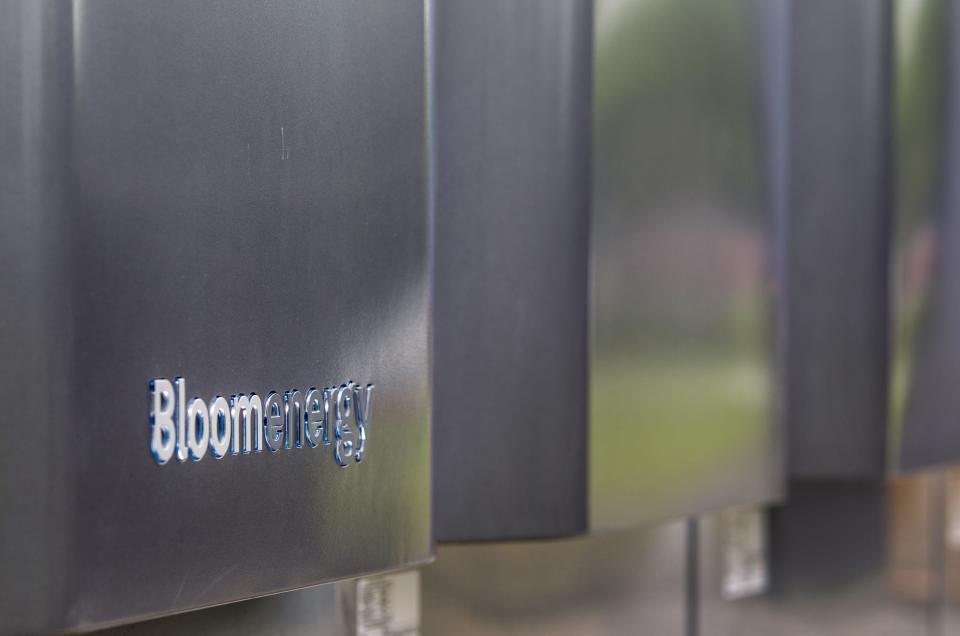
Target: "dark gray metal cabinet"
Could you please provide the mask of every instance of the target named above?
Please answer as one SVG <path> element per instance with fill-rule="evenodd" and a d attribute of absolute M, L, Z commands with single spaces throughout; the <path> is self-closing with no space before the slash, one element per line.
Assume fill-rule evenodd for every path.
<path fill-rule="evenodd" d="M 791 2 L 790 192 L 786 235 L 787 313 L 785 414 L 787 430 L 788 472 L 793 478 L 878 478 L 886 471 L 888 364 L 888 271 L 891 161 L 890 146 L 891 17 L 889 3 L 870 0 L 840 2 L 816 0 Z"/>
<path fill-rule="evenodd" d="M 591 3 L 586 0 L 539 0 L 534 2 L 453 0 L 437 3 L 435 12 L 436 196 L 434 330 L 434 469 L 435 533 L 439 541 L 536 538 L 577 534 L 586 529 L 586 479 L 587 257 L 588 251 Z"/>
<path fill-rule="evenodd" d="M 424 561 L 431 556 L 428 325 L 428 204 L 424 14 L 421 2 L 358 3 L 333 1 L 282 3 L 98 2 L 5 2 L 0 5 L 0 271 L 0 380 L 9 398 L 2 424 L 15 438 L 0 447 L 0 632 L 87 628 L 227 602 Z M 151 379 L 185 378 L 187 399 L 199 396 L 217 409 L 183 429 L 199 460 L 156 462 L 151 451 Z M 294 389 L 308 402 L 301 413 L 296 401 L 265 404 L 269 425 L 289 426 L 274 444 L 270 427 L 263 451 L 235 454 L 222 446 L 227 418 L 217 397 Z M 362 446 L 354 392 L 340 394 L 344 426 L 328 421 L 329 445 L 303 432 L 296 418 L 312 411 L 307 391 L 349 383 L 374 384 L 361 464 L 350 456 Z M 164 413 L 176 396 L 167 392 L 152 407 Z M 173 438 L 160 432 L 161 456 Z"/>
<path fill-rule="evenodd" d="M 868 0 L 842 3 L 817 0 L 793 3 L 791 130 L 791 187 L 788 252 L 787 422 L 790 475 L 798 479 L 879 478 L 891 471 L 921 469 L 958 460 L 960 453 L 955 387 L 960 379 L 960 338 L 956 327 L 960 293 L 955 273 L 958 253 L 955 186 L 957 53 L 954 35 L 958 21 L 955 5 L 939 0 L 900 4 Z"/>
<path fill-rule="evenodd" d="M 441 542 L 569 536 L 592 529 L 635 524 L 740 503 L 767 501 L 779 495 L 781 452 L 775 404 L 773 212 L 771 153 L 784 152 L 767 110 L 782 108 L 781 64 L 763 7 L 750 2 L 511 2 L 476 3 L 456 0 L 437 4 L 435 14 L 436 198 L 434 344 L 434 490 L 436 538 Z"/>

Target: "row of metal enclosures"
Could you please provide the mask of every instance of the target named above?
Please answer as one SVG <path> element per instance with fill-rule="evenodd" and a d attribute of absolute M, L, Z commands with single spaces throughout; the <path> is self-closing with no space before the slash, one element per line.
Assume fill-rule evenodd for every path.
<path fill-rule="evenodd" d="M 960 454 L 960 10 L 951 0 L 551 0 L 244 3 L 1 0 L 0 25 L 0 381 L 7 395 L 0 458 L 0 633 L 101 629 L 217 605 L 231 605 L 133 626 L 144 631 L 332 633 L 345 628 L 333 587 L 295 589 L 424 564 L 421 609 L 423 633 L 932 634 L 960 631 L 950 609 L 960 589 L 960 485 L 948 469 Z M 290 443 L 280 450 L 160 464 L 151 455 L 151 382 L 179 376 L 200 397 L 356 382 L 375 386 L 362 461 L 341 461 L 340 427 L 333 446 Z"/>

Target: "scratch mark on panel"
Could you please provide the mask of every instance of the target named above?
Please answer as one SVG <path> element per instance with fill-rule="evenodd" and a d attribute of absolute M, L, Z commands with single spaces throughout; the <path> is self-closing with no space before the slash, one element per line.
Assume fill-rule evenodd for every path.
<path fill-rule="evenodd" d="M 188 574 L 185 574 L 181 581 L 180 585 L 172 603 L 172 607 L 176 607 L 179 600 L 181 596 L 185 583 L 188 577 Z"/>
<path fill-rule="evenodd" d="M 201 599 L 219 583 L 233 571 L 237 568 L 239 564 L 234 564 L 225 570 L 215 578 L 196 595 L 194 599 Z"/>

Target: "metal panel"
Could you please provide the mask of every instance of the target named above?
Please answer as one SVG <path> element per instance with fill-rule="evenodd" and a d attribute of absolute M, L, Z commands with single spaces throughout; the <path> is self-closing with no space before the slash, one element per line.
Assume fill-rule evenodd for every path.
<path fill-rule="evenodd" d="M 813 0 L 792 3 L 791 187 L 788 227 L 787 308 L 788 327 L 785 410 L 788 433 L 788 471 L 791 476 L 809 478 L 880 476 L 885 470 L 888 328 L 887 277 L 890 152 L 889 144 L 890 8 L 888 2 Z"/>
<path fill-rule="evenodd" d="M 207 636 L 255 636 L 266 634 L 277 636 L 342 636 L 345 632 L 340 618 L 336 585 L 330 584 L 268 597 L 246 601 L 134 624 L 111 628 L 96 632 L 98 636 L 116 636 L 133 635 L 140 636 L 180 634 L 203 634 Z"/>
<path fill-rule="evenodd" d="M 434 469 L 435 532 L 438 540 L 510 539 L 570 535 L 586 529 L 586 385 L 589 120 L 591 3 L 587 0 L 492 1 L 452 0 L 436 4 L 436 78 L 437 164 L 434 341 Z"/>
<path fill-rule="evenodd" d="M 960 407 L 957 388 L 960 383 L 960 277 L 956 273 L 960 264 L 960 193 L 957 175 L 960 164 L 960 43 L 957 38 L 960 21 L 960 9 L 952 2 L 928 0 L 900 5 L 898 17 L 897 60 L 897 211 L 894 228 L 892 285 L 895 313 L 895 339 L 892 401 L 893 451 L 899 468 L 916 469 L 960 460 L 960 432 L 956 424 Z"/>
<path fill-rule="evenodd" d="M 725 505 L 770 499 L 779 491 L 780 451 L 773 410 L 771 201 L 783 196 L 783 52 L 776 49 L 779 24 L 766 7 L 746 0 L 721 4 L 691 1 L 597 4 L 595 144 L 588 148 L 590 9 L 588 2 L 496 3 L 449 2 L 437 5 L 437 171 L 435 319 L 435 469 L 436 536 L 440 541 L 568 536 L 586 529 L 589 506 L 591 527 L 628 525 Z M 592 231 L 594 256 L 594 353 L 590 379 L 590 458 L 585 453 L 586 307 L 587 238 Z M 587 229 L 588 156 L 594 155 L 593 228 Z M 705 43 L 694 50 L 684 44 L 693 37 Z"/>
<path fill-rule="evenodd" d="M 201 607 L 418 562 L 431 556 L 424 17 L 419 1 L 368 4 L 334 1 L 284 3 L 102 2 L 0 3 L 3 191 L 0 254 L 3 263 L 0 379 L 11 400 L 3 422 L 24 434 L 0 448 L 0 632 L 87 627 Z M 190 396 L 301 389 L 355 380 L 376 385 L 364 463 L 340 469 L 327 445 L 158 465 L 151 456 L 148 380 L 184 376 Z"/>
<path fill-rule="evenodd" d="M 593 159 L 593 298 L 590 391 L 590 510 L 592 526 L 618 526 L 773 498 L 779 494 L 781 453 L 774 409 L 774 303 L 773 218 L 781 188 L 783 137 L 777 106 L 783 107 L 783 52 L 777 49 L 775 3 L 703 0 L 662 0 L 627 2 L 603 0 L 597 3 Z"/>

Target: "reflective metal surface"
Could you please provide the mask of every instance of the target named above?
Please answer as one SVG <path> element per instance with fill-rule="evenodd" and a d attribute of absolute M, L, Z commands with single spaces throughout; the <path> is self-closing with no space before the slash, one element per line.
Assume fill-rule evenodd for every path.
<path fill-rule="evenodd" d="M 278 636 L 348 636 L 340 610 L 336 583 L 281 594 L 134 624 L 97 631 L 97 636 L 164 636 L 174 634 L 202 634 L 206 636 L 260 636 L 266 634 Z"/>
<path fill-rule="evenodd" d="M 896 119 L 897 143 L 896 181 L 898 192 L 893 244 L 892 289 L 895 309 L 892 408 L 893 455 L 898 468 L 917 469 L 960 460 L 960 434 L 957 424 L 960 402 L 956 388 L 960 382 L 960 275 L 960 190 L 957 183 L 960 166 L 960 75 L 960 10 L 955 3 L 942 0 L 916 0 L 898 4 Z"/>
<path fill-rule="evenodd" d="M 435 534 L 438 541 L 531 538 L 577 534 L 586 528 L 586 419 L 587 271 L 589 188 L 589 131 L 591 3 L 587 0 L 488 1 L 448 0 L 436 3 L 435 36 L 437 178 L 436 193 L 434 331 L 434 469 Z"/>
<path fill-rule="evenodd" d="M 776 19 L 777 3 L 703 0 L 598 1 L 595 33 L 592 256 L 593 260 L 592 339 L 590 382 L 590 515 L 592 526 L 617 526 L 775 498 L 780 490 L 781 449 L 774 411 L 775 362 L 773 332 L 776 285 L 772 233 L 783 147 L 773 100 L 783 87 L 782 21 Z"/>
<path fill-rule="evenodd" d="M 590 635 L 651 634 L 659 636 L 679 636 L 687 634 L 685 588 L 685 530 L 683 521 L 640 529 L 632 529 L 570 540 L 450 546 L 438 546 L 436 561 L 422 569 L 422 635 L 427 636 L 455 634 L 471 635 Z"/>
<path fill-rule="evenodd" d="M 290 3 L 79 2 L 8 2 L 0 3 L 0 158 L 2 169 L 1 295 L 0 382 L 19 405 L 3 424 L 29 432 L 29 442 L 0 445 L 0 631 L 15 633 L 94 626 L 192 609 L 423 561 L 430 556 L 430 472 L 424 13 L 420 2 L 359 3 L 331 1 Z M 204 395 L 186 415 L 186 453 L 201 458 L 212 431 L 216 453 L 225 452 L 218 424 L 229 389 L 300 387 L 350 378 L 376 384 L 375 413 L 364 442 L 354 424 L 331 433 L 344 461 L 363 448 L 363 462 L 344 470 L 331 460 L 331 445 L 158 465 L 151 455 L 148 380 L 189 377 L 185 400 Z M 280 448 L 286 403 L 278 393 L 265 398 L 262 416 L 279 418 L 267 446 Z M 345 421 L 350 389 L 337 392 L 338 408 Z"/>
<path fill-rule="evenodd" d="M 880 477 L 885 471 L 888 327 L 888 229 L 890 205 L 890 66 L 891 26 L 889 2 L 871 0 L 812 0 L 792 2 L 790 169 L 791 178 L 788 217 L 786 390 L 785 405 L 789 475 L 801 478 Z"/>

